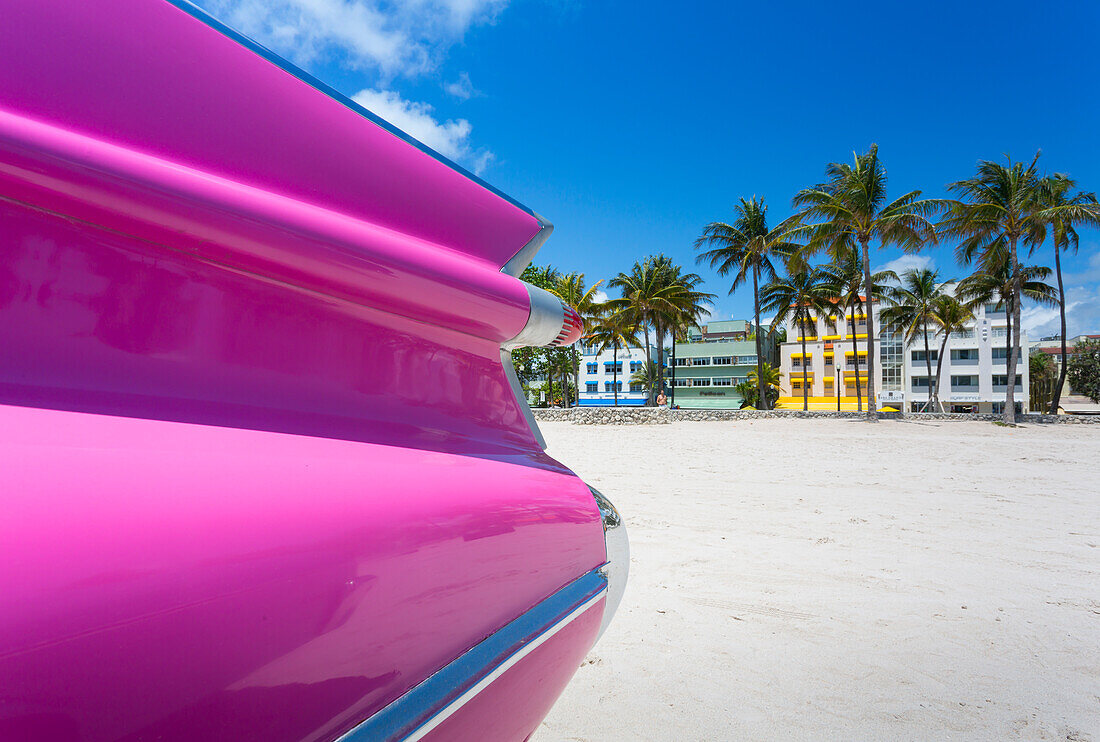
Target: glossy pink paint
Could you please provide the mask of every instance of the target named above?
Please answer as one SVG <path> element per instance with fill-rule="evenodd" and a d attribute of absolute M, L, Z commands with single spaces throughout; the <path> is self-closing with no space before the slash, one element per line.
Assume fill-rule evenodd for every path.
<path fill-rule="evenodd" d="M 172 5 L 154 0 L 72 3 L 60 0 L 9 0 L 0 29 L 0 487 L 0 740 L 331 740 L 528 608 L 605 560 L 600 519 L 586 485 L 540 450 L 501 367 L 499 345 L 522 327 L 530 309 L 523 284 L 498 271 L 541 227 L 528 213 L 233 42 Z M 581 656 L 593 639 L 583 623 L 548 642 L 561 657 Z M 543 689 L 511 698 L 525 718 L 541 717 L 564 674 Z M 494 692 L 508 694 L 513 673 Z"/>
<path fill-rule="evenodd" d="M 496 681 L 460 710 L 423 738 L 425 742 L 483 742 L 487 740 L 524 740 L 534 733 L 585 657 L 587 650 L 595 640 L 604 606 L 599 603 L 507 671 Z M 593 713 L 599 712 L 593 702 Z"/>
<path fill-rule="evenodd" d="M 602 561 L 602 532 L 591 516 L 592 500 L 583 484 L 568 474 L 533 467 L 392 446 L 216 427 L 6 406 L 0 408 L 0 490 L 6 493 L 0 537 L 5 552 L 0 578 L 5 610 L 0 611 L 0 737 L 46 740 L 182 739 L 327 739 L 362 719 L 529 606 Z M 586 635 L 567 644 L 583 654 L 594 637 Z"/>
<path fill-rule="evenodd" d="M 228 38 L 169 3 L 158 0 L 109 0 L 84 3 L 67 0 L 5 0 L 0 40 L 0 109 L 296 200 L 319 205 L 341 214 L 502 265 L 539 230 L 535 218 Z"/>

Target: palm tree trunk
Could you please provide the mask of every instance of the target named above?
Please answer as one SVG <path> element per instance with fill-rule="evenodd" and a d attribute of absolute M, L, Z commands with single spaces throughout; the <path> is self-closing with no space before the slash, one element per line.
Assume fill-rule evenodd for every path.
<path fill-rule="evenodd" d="M 654 395 L 654 399 L 662 391 L 663 383 L 663 371 L 662 367 L 663 361 L 663 339 L 664 329 L 659 322 L 655 322 L 655 338 L 657 346 L 656 388 Z"/>
<path fill-rule="evenodd" d="M 1010 335 L 1011 345 L 1008 352 L 1007 385 L 1004 415 L 1002 420 L 1009 425 L 1015 425 L 1015 398 L 1014 389 L 1016 377 L 1016 365 L 1018 361 L 1018 351 L 1020 343 L 1021 302 L 1021 275 L 1017 252 L 1017 237 L 1013 234 L 1010 245 L 1010 257 L 1013 280 L 1012 284 L 1011 309 L 1011 330 Z"/>
<path fill-rule="evenodd" d="M 805 331 L 803 331 L 801 344 L 802 352 L 802 364 L 803 372 L 802 377 L 803 399 L 803 410 L 808 411 L 808 391 L 807 382 L 806 359 L 806 339 Z"/>
<path fill-rule="evenodd" d="M 862 399 L 862 394 L 859 382 L 858 371 L 858 346 L 856 336 L 855 312 L 853 312 L 851 323 L 851 339 L 853 351 L 853 358 L 857 368 L 856 381 L 857 411 L 863 412 Z M 857 297 L 857 307 L 859 311 L 863 311 L 862 304 Z M 836 361 L 834 354 L 834 364 Z"/>
<path fill-rule="evenodd" d="M 877 408 L 875 396 L 874 374 L 875 370 L 874 335 L 872 281 L 871 277 L 868 244 L 867 240 L 861 240 L 865 290 L 867 329 L 867 348 L 868 352 L 867 375 L 867 421 L 877 422 Z M 858 356 L 856 362 L 856 386 L 859 388 Z"/>
<path fill-rule="evenodd" d="M 1067 347 L 1066 305 L 1062 274 L 1060 265 L 1059 246 L 1056 239 L 1055 244 L 1055 266 L 1059 295 L 1059 303 L 1061 326 L 1060 330 L 1061 348 L 1061 356 L 1059 374 L 1053 393 L 1049 410 L 1049 414 L 1057 414 L 1060 403 L 1061 392 L 1065 382 L 1068 370 L 1066 361 Z"/>
<path fill-rule="evenodd" d="M 926 371 L 927 375 L 926 380 L 927 385 L 928 399 L 922 411 L 926 411 L 933 405 L 933 401 L 938 395 L 938 382 L 935 391 L 935 397 L 932 386 L 932 379 L 930 353 L 928 341 L 928 334 L 926 326 L 923 333 L 924 341 L 924 346 L 926 357 Z"/>
<path fill-rule="evenodd" d="M 948 339 L 950 333 L 945 332 L 938 355 L 933 398 L 934 402 L 933 411 L 944 412 L 943 407 L 939 397 L 940 385 L 940 381 L 943 361 L 947 346 Z"/>
<path fill-rule="evenodd" d="M 755 334 L 756 339 L 755 343 L 757 358 L 758 388 L 760 385 L 760 380 L 764 379 L 763 367 L 761 331 L 760 318 L 759 288 L 758 284 L 759 274 L 759 266 L 754 263 L 753 270 L 754 308 Z M 765 394 L 761 393 L 758 389 L 758 409 L 764 410 L 768 410 L 768 401 Z"/>
<path fill-rule="evenodd" d="M 618 407 L 618 383 L 617 378 L 618 374 L 617 367 L 618 369 L 617 360 L 617 342 L 613 348 L 613 382 L 614 402 L 614 406 Z"/>
<path fill-rule="evenodd" d="M 676 330 L 673 329 L 671 341 L 671 363 L 670 367 L 671 371 L 670 402 L 670 407 L 675 410 L 676 369 L 676 352 L 675 345 L 677 341 L 676 336 Z"/>
<path fill-rule="evenodd" d="M 646 363 L 647 371 L 648 373 L 649 366 L 652 362 L 651 353 L 649 326 L 648 322 L 644 323 L 644 328 L 646 348 Z M 654 397 L 651 387 L 647 392 L 646 406 L 650 406 Z"/>
<path fill-rule="evenodd" d="M 574 353 L 574 386 L 577 404 L 579 407 L 579 379 L 580 375 L 579 370 L 581 358 L 580 357 L 580 353 L 575 350 L 575 348 L 571 348 L 569 352 Z"/>

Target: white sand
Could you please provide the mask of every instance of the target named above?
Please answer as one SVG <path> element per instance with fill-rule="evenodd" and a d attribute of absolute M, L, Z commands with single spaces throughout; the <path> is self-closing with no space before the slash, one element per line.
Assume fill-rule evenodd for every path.
<path fill-rule="evenodd" d="M 1100 740 L 1100 426 L 1032 426 L 1012 430 L 985 423 L 768 420 L 764 421 L 613 427 L 544 423 L 549 452 L 608 495 L 626 517 L 632 545 L 631 581 L 616 619 L 537 733 L 536 742 L 563 740 Z"/>

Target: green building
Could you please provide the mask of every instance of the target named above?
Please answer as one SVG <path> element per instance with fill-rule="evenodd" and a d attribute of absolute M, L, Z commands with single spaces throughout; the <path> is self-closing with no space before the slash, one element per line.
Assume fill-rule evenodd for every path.
<path fill-rule="evenodd" d="M 745 320 L 710 321 L 689 331 L 689 342 L 675 343 L 674 360 L 670 359 L 670 399 L 683 408 L 709 408 L 738 409 L 743 399 L 735 388 L 737 384 L 748 379 L 748 373 L 757 367 L 756 339 L 749 339 L 753 332 L 753 324 Z M 778 367 L 778 346 L 775 337 L 768 338 L 766 326 L 762 335 L 764 360 Z"/>

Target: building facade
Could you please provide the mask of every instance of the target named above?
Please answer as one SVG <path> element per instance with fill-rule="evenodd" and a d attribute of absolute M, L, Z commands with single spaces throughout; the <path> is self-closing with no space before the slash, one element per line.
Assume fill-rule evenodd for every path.
<path fill-rule="evenodd" d="M 644 367 L 646 360 L 645 348 L 619 348 L 617 353 L 610 349 L 597 354 L 595 345 L 581 343 L 579 347 L 581 351 L 579 406 L 615 406 L 616 388 L 618 392 L 618 406 L 643 406 L 648 395 L 641 385 L 630 383 L 631 376 Z M 656 349 L 651 349 L 652 357 L 656 360 Z"/>
<path fill-rule="evenodd" d="M 940 376 L 940 400 L 946 412 L 1003 413 L 1007 391 L 1008 319 L 1003 305 L 985 304 L 975 311 L 975 318 L 964 332 L 954 334 L 949 338 Z M 928 400 L 930 387 L 934 387 L 935 379 L 929 382 L 922 338 L 906 347 L 907 381 L 907 402 L 909 411 L 920 411 Z M 1018 411 L 1027 411 L 1029 391 L 1027 333 L 1022 331 L 1016 371 L 1015 400 Z M 929 335 L 929 354 L 934 378 L 942 337 Z"/>
<path fill-rule="evenodd" d="M 786 326 L 787 341 L 780 348 L 780 367 L 781 373 L 779 409 L 802 409 L 804 389 L 810 410 L 836 410 L 856 410 L 861 398 L 865 408 L 868 382 L 867 345 L 868 328 L 866 313 L 850 310 L 843 316 L 817 318 L 803 327 L 788 319 Z M 886 338 L 889 352 L 884 363 L 876 363 L 875 376 L 876 393 L 882 392 L 881 399 L 900 402 L 899 396 L 903 385 L 900 341 L 891 332 Z M 878 318 L 879 304 L 874 303 L 876 359 L 881 359 L 883 339 Z M 889 382 L 884 386 L 884 373 Z"/>
<path fill-rule="evenodd" d="M 746 320 L 711 321 L 688 332 L 688 342 L 676 343 L 668 361 L 672 370 L 666 373 L 671 388 L 668 393 L 669 401 L 683 408 L 705 408 L 738 409 L 743 401 L 735 386 L 748 379 L 748 374 L 757 367 L 756 339 L 749 339 L 754 330 L 754 325 Z M 777 344 L 774 337 L 768 337 L 766 328 L 761 336 L 765 361 L 775 366 L 778 362 Z"/>
<path fill-rule="evenodd" d="M 844 319 L 819 318 L 804 329 L 788 321 L 788 340 L 781 348 L 781 389 L 779 408 L 802 409 L 804 387 L 808 392 L 810 410 L 857 410 L 857 391 L 866 405 L 867 383 L 867 343 L 868 327 L 865 314 L 848 312 Z M 1003 412 L 1007 388 L 1007 318 L 1003 307 L 992 304 L 977 308 L 967 329 L 949 337 L 942 368 L 940 401 L 945 411 L 964 412 Z M 875 301 L 875 385 L 878 408 L 887 407 L 915 412 L 925 409 L 933 386 L 942 336 L 929 333 L 929 353 L 933 375 L 930 382 L 922 336 L 909 345 L 893 327 L 880 325 L 880 307 Z M 1014 395 L 1020 411 L 1028 408 L 1027 355 L 1021 352 Z M 1022 333 L 1022 348 L 1027 349 L 1026 333 Z M 806 338 L 805 356 L 800 339 Z"/>

